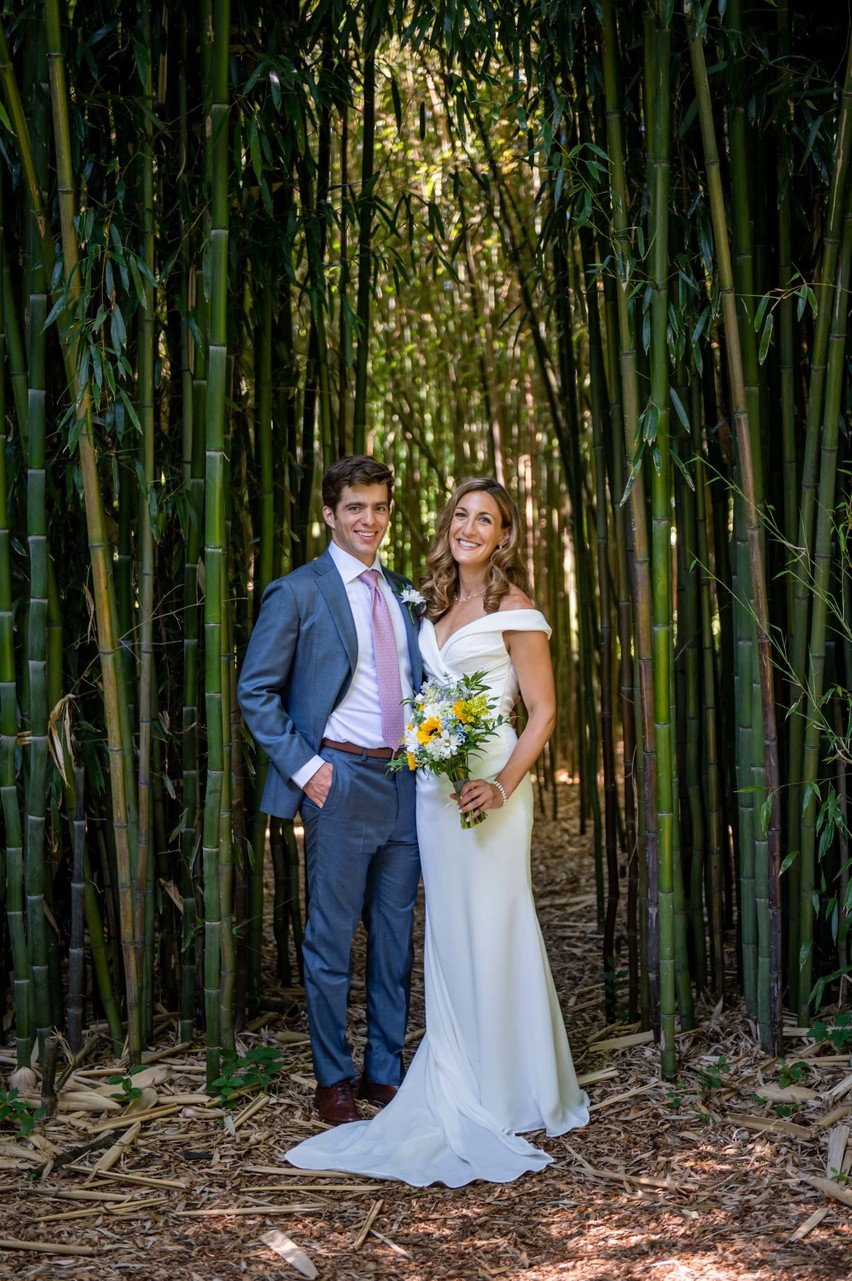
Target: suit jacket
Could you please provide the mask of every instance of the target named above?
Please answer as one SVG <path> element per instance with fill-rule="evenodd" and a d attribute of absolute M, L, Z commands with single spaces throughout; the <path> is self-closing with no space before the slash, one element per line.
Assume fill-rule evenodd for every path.
<path fill-rule="evenodd" d="M 261 609 L 248 646 L 238 685 L 238 700 L 253 738 L 270 759 L 261 805 L 261 811 L 286 818 L 295 816 L 303 794 L 291 777 L 317 753 L 330 713 L 339 705 L 349 688 L 357 661 L 357 640 L 355 626 L 344 583 L 328 550 L 316 560 L 271 583 L 264 593 Z M 404 616 L 414 688 L 419 689 L 423 677 L 416 624 L 407 606 L 398 602 Z M 385 569 L 386 577 L 397 594 L 409 581 Z"/>

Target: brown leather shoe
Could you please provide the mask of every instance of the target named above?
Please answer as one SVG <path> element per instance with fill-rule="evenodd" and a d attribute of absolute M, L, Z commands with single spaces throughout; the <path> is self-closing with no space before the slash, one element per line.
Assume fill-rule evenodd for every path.
<path fill-rule="evenodd" d="M 328 1124 L 335 1125 L 358 1121 L 363 1119 L 355 1103 L 351 1084 L 347 1079 L 327 1087 L 317 1086 L 314 1097 L 314 1105 L 321 1119 Z"/>
<path fill-rule="evenodd" d="M 398 1092 L 399 1087 L 395 1085 L 383 1084 L 373 1082 L 366 1077 L 362 1075 L 357 1090 L 357 1097 L 380 1108 L 386 1106 L 395 1096 Z"/>

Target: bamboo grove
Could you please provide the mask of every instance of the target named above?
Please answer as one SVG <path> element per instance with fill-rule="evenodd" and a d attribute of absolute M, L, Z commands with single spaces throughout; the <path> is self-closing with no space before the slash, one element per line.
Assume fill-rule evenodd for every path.
<path fill-rule="evenodd" d="M 852 752 L 852 534 L 847 327 L 852 227 L 852 76 L 848 17 L 794 0 L 545 0 L 533 3 L 152 0 L 6 0 L 1 33 L 0 760 L 3 1003 L 13 1015 L 19 1062 L 29 1062 L 55 1026 L 77 1052 L 87 1028 L 99 1027 L 132 1062 L 175 1017 L 179 1038 L 205 1037 L 211 1082 L 246 1016 L 287 1001 L 300 976 L 299 829 L 256 812 L 265 767 L 240 723 L 233 690 L 263 588 L 324 546 L 317 479 L 340 452 L 376 451 L 396 468 L 398 491 L 388 559 L 417 580 L 436 511 L 455 478 L 492 471 L 519 497 L 535 593 L 551 620 L 561 719 L 538 776 L 541 804 L 555 807 L 560 770 L 578 783 L 581 819 L 594 843 L 604 1014 L 656 1028 L 664 1075 L 676 1072 L 675 1030 L 692 1026 L 700 1000 L 739 1000 L 764 1044 L 777 1051 L 785 1008 L 799 1024 L 848 999 L 851 895 L 847 795 Z M 277 974 L 261 973 L 265 863 L 270 863 Z"/>

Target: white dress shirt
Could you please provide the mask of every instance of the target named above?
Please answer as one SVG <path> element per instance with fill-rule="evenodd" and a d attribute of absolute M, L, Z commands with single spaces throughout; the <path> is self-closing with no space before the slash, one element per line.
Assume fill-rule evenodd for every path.
<path fill-rule="evenodd" d="M 373 647 L 370 587 L 359 577 L 368 569 L 379 570 L 378 587 L 387 602 L 393 626 L 399 662 L 403 697 L 410 697 L 413 691 L 412 674 L 405 623 L 399 604 L 386 578 L 378 555 L 371 566 L 367 566 L 332 541 L 329 546 L 329 552 L 343 581 L 355 624 L 357 640 L 357 661 L 350 685 L 344 698 L 331 714 L 324 731 L 325 738 L 371 748 L 398 745 L 385 743 L 382 732 L 380 707 Z M 301 789 L 325 762 L 317 754 L 291 777 Z"/>

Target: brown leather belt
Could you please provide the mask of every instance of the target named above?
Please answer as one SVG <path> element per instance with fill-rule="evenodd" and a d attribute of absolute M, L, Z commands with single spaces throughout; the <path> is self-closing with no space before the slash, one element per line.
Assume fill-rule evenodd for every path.
<path fill-rule="evenodd" d="M 335 741 L 324 738 L 319 746 L 350 754 L 360 756 L 365 756 L 370 759 L 379 759 L 388 760 L 395 759 L 403 754 L 404 748 L 394 750 L 388 747 L 365 748 L 352 743 Z"/>

